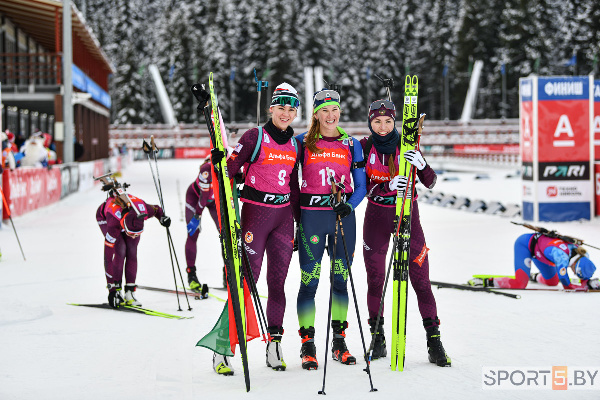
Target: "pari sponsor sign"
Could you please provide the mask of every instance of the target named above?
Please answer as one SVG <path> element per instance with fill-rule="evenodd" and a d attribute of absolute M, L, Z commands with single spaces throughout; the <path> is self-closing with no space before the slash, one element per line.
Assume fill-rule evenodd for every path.
<path fill-rule="evenodd" d="M 522 158 L 523 200 L 523 219 L 533 221 L 565 221 L 591 218 L 594 199 L 592 164 L 593 138 L 592 124 L 594 119 L 593 105 L 594 87 L 591 77 L 531 77 L 520 79 L 520 153 Z"/>

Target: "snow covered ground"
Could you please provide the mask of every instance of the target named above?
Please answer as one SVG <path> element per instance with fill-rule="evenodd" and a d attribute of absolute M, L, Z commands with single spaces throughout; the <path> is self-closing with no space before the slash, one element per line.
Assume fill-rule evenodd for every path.
<path fill-rule="evenodd" d="M 70 306 L 68 302 L 89 303 L 107 302 L 102 259 L 103 240 L 95 221 L 95 210 L 105 197 L 98 187 L 14 220 L 28 260 L 23 262 L 9 222 L 0 229 L 1 258 L 0 272 L 0 399 L 175 399 L 179 400 L 205 398 L 292 399 L 315 398 L 322 387 L 328 290 L 326 271 L 317 294 L 316 343 L 321 370 L 304 372 L 300 367 L 298 327 L 295 306 L 300 277 L 296 253 L 285 285 L 288 301 L 283 348 L 288 371 L 278 373 L 265 366 L 264 344 L 256 340 L 248 343 L 252 390 L 246 394 L 239 356 L 232 361 L 237 373 L 232 377 L 219 377 L 212 371 L 211 352 L 194 344 L 213 327 L 224 304 L 213 298 L 201 301 L 189 299 L 194 310 L 178 312 L 175 294 L 138 290 L 138 297 L 147 308 L 194 317 L 188 320 L 171 320 L 149 316 Z M 491 294 L 435 288 L 443 343 L 452 360 L 452 368 L 439 368 L 428 362 L 424 332 L 413 291 L 409 290 L 406 366 L 404 372 L 390 372 L 389 358 L 372 362 L 372 379 L 378 393 L 369 393 L 369 381 L 360 362 L 361 342 L 352 301 L 349 312 L 348 346 L 360 364 L 347 366 L 328 361 L 326 390 L 327 398 L 496 399 L 548 399 L 599 398 L 599 391 L 531 391 L 491 391 L 482 389 L 482 367 L 512 366 L 523 369 L 559 366 L 600 368 L 598 345 L 600 295 L 588 293 L 522 292 L 519 300 Z M 421 217 L 430 250 L 431 280 L 464 283 L 475 273 L 513 274 L 512 242 L 526 230 L 499 216 L 475 214 L 421 204 Z M 182 271 L 185 275 L 184 244 L 186 233 L 180 202 L 198 170 L 198 160 L 160 160 L 159 164 L 167 212 L 173 220 L 172 233 Z M 173 287 L 173 277 L 164 230 L 155 220 L 149 220 L 140 244 L 138 285 Z M 490 179 L 472 179 L 474 174 L 460 174 L 460 180 L 439 180 L 436 190 L 502 201 L 519 202 L 519 179 L 505 179 L 503 173 L 489 173 Z M 221 286 L 220 252 L 215 226 L 205 214 L 199 243 L 198 276 L 212 286 Z M 129 191 L 151 203 L 158 202 L 147 162 L 137 162 L 124 171 L 123 180 L 132 184 Z M 600 244 L 600 220 L 544 225 L 586 239 L 590 244 Z M 361 249 L 358 245 L 353 272 L 363 325 L 366 335 L 366 281 Z M 362 232 L 363 203 L 358 209 L 358 232 Z M 391 321 L 391 297 L 386 300 L 386 320 Z M 600 251 L 590 250 L 593 261 L 600 262 Z M 258 283 L 259 292 L 267 293 L 263 276 Z"/>

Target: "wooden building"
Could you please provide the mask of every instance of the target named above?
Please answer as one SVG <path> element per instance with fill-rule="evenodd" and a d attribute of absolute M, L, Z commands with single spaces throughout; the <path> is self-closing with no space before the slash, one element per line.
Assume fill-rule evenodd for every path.
<path fill-rule="evenodd" d="M 62 160 L 62 110 L 63 106 L 62 33 L 63 3 L 59 0 L 0 0 L 0 73 L 2 113 L 2 130 L 10 130 L 22 141 L 38 130 L 50 133 L 55 140 L 58 157 Z M 108 80 L 114 69 L 80 12 L 73 5 L 71 14 L 72 20 L 73 65 L 72 69 L 74 116 L 74 137 L 83 147 L 83 154 L 75 161 L 87 161 L 109 157 L 108 132 L 110 120 L 111 99 L 108 93 Z"/>

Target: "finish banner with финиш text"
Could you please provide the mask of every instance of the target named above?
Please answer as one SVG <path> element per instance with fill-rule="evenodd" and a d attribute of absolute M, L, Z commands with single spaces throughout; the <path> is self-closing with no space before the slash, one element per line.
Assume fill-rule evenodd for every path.
<path fill-rule="evenodd" d="M 523 165 L 522 175 L 523 183 L 523 219 L 531 221 L 567 221 L 583 219 L 591 219 L 594 200 L 593 169 L 593 136 L 592 132 L 593 116 L 593 80 L 589 76 L 577 77 L 534 77 L 520 79 L 520 130 L 521 154 Z"/>

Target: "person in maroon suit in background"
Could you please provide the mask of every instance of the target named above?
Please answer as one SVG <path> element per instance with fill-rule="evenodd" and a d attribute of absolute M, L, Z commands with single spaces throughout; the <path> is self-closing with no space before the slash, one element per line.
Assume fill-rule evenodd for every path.
<path fill-rule="evenodd" d="M 109 190 L 109 198 L 99 206 L 96 215 L 96 219 L 105 239 L 104 264 L 109 293 L 108 300 L 110 306 L 116 308 L 124 304 L 127 305 L 142 306 L 135 296 L 137 271 L 137 247 L 144 228 L 144 222 L 149 218 L 156 217 L 162 226 L 169 227 L 171 222 L 169 217 L 165 216 L 161 206 L 148 204 L 137 197 L 123 194 L 117 195 L 114 186 L 108 189 L 106 184 L 102 190 Z M 125 297 L 121 294 L 123 272 L 125 272 Z"/>
<path fill-rule="evenodd" d="M 199 235 L 202 229 L 201 224 L 202 213 L 206 207 L 219 231 L 218 216 L 212 186 L 212 176 L 211 171 L 212 165 L 208 157 L 200 167 L 199 173 L 195 181 L 189 185 L 186 194 L 185 215 L 188 235 L 185 246 L 185 252 L 189 285 L 191 290 L 195 291 L 208 292 L 208 288 L 207 284 L 201 284 L 197 276 L 196 258 L 197 254 L 197 243 Z"/>

